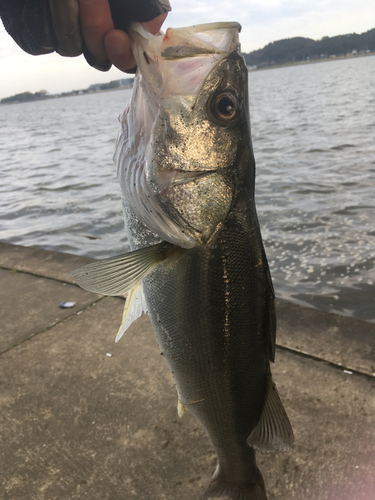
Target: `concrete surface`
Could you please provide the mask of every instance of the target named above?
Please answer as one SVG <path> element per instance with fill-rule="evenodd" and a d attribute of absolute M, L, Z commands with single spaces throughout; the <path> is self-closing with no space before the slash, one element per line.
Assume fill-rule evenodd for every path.
<path fill-rule="evenodd" d="M 68 272 L 91 260 L 80 257 L 37 249 L 0 244 L 0 500 L 67 500 L 78 499 L 101 500 L 199 500 L 216 465 L 216 458 L 205 432 L 189 413 L 179 420 L 176 410 L 177 397 L 171 377 L 160 354 L 148 318 L 142 316 L 116 345 L 114 340 L 121 318 L 124 301 L 120 298 L 103 297 L 86 292 L 73 285 Z M 279 330 L 277 356 L 273 374 L 293 426 L 296 439 L 294 450 L 284 455 L 258 455 L 258 462 L 266 483 L 269 500 L 375 500 L 375 325 L 278 301 Z M 73 309 L 61 310 L 58 305 L 64 300 L 77 302 Z"/>

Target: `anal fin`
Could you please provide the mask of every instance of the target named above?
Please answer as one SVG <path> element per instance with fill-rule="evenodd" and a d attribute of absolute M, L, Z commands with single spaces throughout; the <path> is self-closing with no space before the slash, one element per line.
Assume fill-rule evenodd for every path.
<path fill-rule="evenodd" d="M 266 392 L 261 416 L 258 423 L 251 433 L 247 441 L 250 446 L 263 453 L 288 452 L 293 445 L 294 437 L 291 425 L 271 375 L 269 374 L 267 380 Z"/>

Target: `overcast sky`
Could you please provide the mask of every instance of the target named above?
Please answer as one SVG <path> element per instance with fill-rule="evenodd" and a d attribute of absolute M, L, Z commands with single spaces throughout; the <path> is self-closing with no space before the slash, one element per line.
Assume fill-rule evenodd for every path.
<path fill-rule="evenodd" d="M 320 39 L 324 36 L 333 36 L 350 33 L 362 33 L 375 27 L 375 9 L 371 0 L 298 0 L 225 0 L 171 0 L 172 9 L 163 28 L 178 27 L 201 23 L 220 21 L 239 21 L 242 25 L 241 39 L 242 51 L 247 52 L 261 48 L 273 41 L 298 36 Z M 32 56 L 23 52 L 5 31 L 1 24 L 0 31 L 0 98 L 27 91 L 35 92 L 45 88 L 51 93 L 55 93 L 88 87 L 90 84 L 107 82 L 124 77 L 125 74 L 114 68 L 105 74 L 89 67 L 82 56 L 75 58 L 64 58 L 55 54 Z"/>

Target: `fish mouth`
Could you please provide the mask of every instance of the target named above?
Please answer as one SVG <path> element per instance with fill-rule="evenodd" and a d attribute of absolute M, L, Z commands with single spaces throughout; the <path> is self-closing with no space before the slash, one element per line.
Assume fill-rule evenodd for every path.
<path fill-rule="evenodd" d="M 159 188 L 160 186 L 162 192 L 172 186 L 188 183 L 207 176 L 214 174 L 218 169 L 210 170 L 191 170 L 169 169 L 159 169 L 158 172 Z"/>

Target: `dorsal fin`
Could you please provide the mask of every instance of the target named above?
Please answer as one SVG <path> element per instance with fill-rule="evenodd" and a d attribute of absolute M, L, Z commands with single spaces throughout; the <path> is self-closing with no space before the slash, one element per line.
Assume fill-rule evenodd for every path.
<path fill-rule="evenodd" d="M 251 433 L 247 441 L 250 446 L 263 453 L 287 452 L 292 446 L 294 441 L 294 437 L 291 425 L 277 390 L 270 373 L 267 378 L 266 392 L 261 416 L 258 423 Z"/>
<path fill-rule="evenodd" d="M 267 336 L 267 344 L 269 357 L 271 362 L 275 361 L 276 334 L 276 322 L 275 299 L 275 294 L 272 282 L 272 280 L 267 260 L 265 260 L 266 264 L 266 272 L 268 285 L 269 289 L 267 294 L 266 292 L 266 312 L 267 316 L 266 320 Z M 266 259 L 265 254 L 263 259 Z"/>

